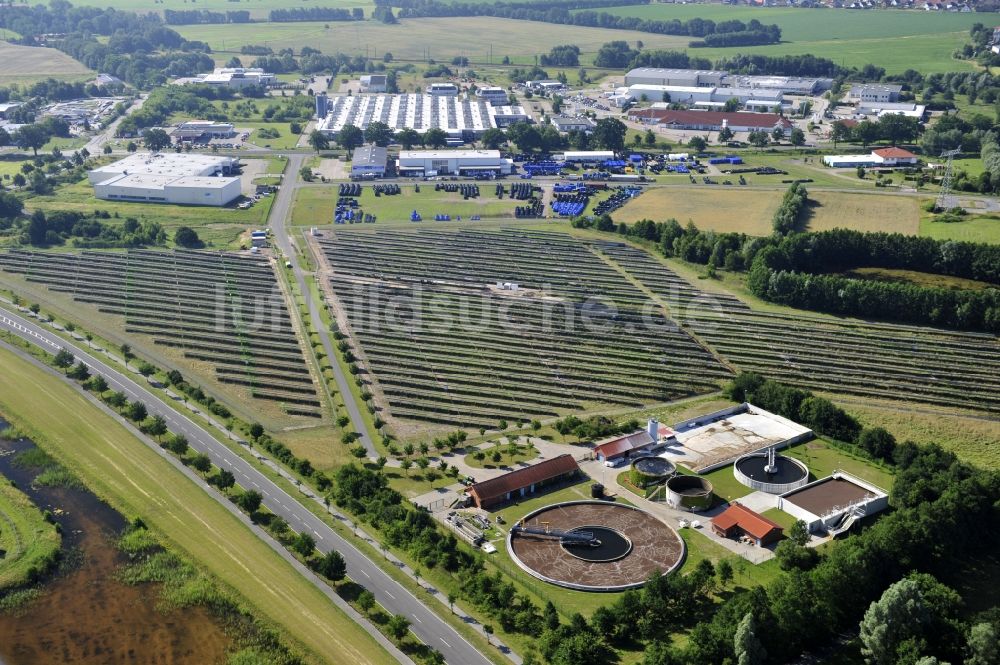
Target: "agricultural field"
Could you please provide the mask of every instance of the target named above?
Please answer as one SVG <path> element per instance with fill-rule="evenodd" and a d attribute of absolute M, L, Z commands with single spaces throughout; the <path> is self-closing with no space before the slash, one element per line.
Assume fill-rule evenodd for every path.
<path fill-rule="evenodd" d="M 273 199 L 265 196 L 251 208 L 244 210 L 228 207 L 187 206 L 168 204 L 158 204 L 103 201 L 94 197 L 93 186 L 84 178 L 76 184 L 61 186 L 51 195 L 30 197 L 25 202 L 26 211 L 70 211 L 89 214 L 96 210 L 114 210 L 123 220 L 130 217 L 160 223 L 164 228 L 170 242 L 177 227 L 188 226 L 195 230 L 206 247 L 217 249 L 236 249 L 240 247 L 241 237 L 249 228 L 263 226 Z"/>
<path fill-rule="evenodd" d="M 772 218 L 781 200 L 781 191 L 712 186 L 651 188 L 612 215 L 616 221 L 630 223 L 643 219 L 659 220 L 674 218 L 684 225 L 690 220 L 700 229 L 722 232 L 738 232 L 764 237 L 773 233 Z M 881 194 L 832 192 L 811 190 L 806 229 L 813 231 L 846 228 L 868 231 L 888 231 L 916 235 L 920 232 L 920 211 L 918 198 Z"/>
<path fill-rule="evenodd" d="M 84 80 L 93 76 L 93 72 L 69 56 L 54 48 L 31 47 L 15 45 L 0 41 L 0 60 L 4 65 L 0 70 L 0 85 L 6 86 L 14 83 L 27 84 L 48 78 L 70 81 Z"/>
<path fill-rule="evenodd" d="M 937 72 L 958 71 L 971 68 L 971 63 L 952 59 L 951 53 L 968 41 L 968 30 L 974 23 L 982 22 L 982 17 L 974 13 L 955 13 L 887 10 L 883 11 L 857 11 L 825 9 L 766 8 L 736 7 L 720 4 L 657 4 L 611 7 L 604 10 L 611 14 L 663 20 L 700 18 L 715 20 L 758 20 L 765 24 L 776 23 L 782 28 L 782 44 L 734 49 L 697 49 L 694 54 L 711 59 L 732 56 L 735 52 L 774 55 L 811 53 L 834 60 L 839 65 L 860 67 L 870 63 L 885 67 L 889 73 L 898 73 L 911 68 L 926 74 Z"/>
<path fill-rule="evenodd" d="M 341 328 L 349 333 L 360 366 L 369 371 L 373 394 L 393 423 L 411 431 L 419 425 L 495 428 L 500 421 L 524 422 L 598 407 L 638 407 L 695 394 L 714 392 L 731 373 L 663 314 L 662 309 L 586 243 L 565 234 L 507 229 L 495 230 L 371 231 L 340 228 L 317 242 L 328 295 Z M 496 289 L 496 282 L 517 282 L 518 291 Z"/>
<path fill-rule="evenodd" d="M 909 402 L 993 412 L 1000 411 L 1000 346 L 995 336 L 902 325 L 813 316 L 809 314 L 751 310 L 745 303 L 731 296 L 703 291 L 693 286 L 647 252 L 631 246 L 607 244 L 601 251 L 627 270 L 628 274 L 668 304 L 670 316 L 736 370 L 752 370 L 802 388 L 855 398 L 896 399 L 903 395 Z"/>
<path fill-rule="evenodd" d="M 39 508 L 32 503 L 28 497 L 10 484 L 4 476 L 0 475 L 0 554 L 0 597 L 4 589 L 30 582 L 30 570 L 45 569 L 60 549 L 61 538 L 54 525 L 46 520 Z"/>
<path fill-rule="evenodd" d="M 240 47 L 247 44 L 265 45 L 277 51 L 283 48 L 301 49 L 304 45 L 318 48 L 325 53 L 359 53 L 380 58 L 387 50 L 398 60 L 435 60 L 447 62 L 454 56 L 465 56 L 475 63 L 500 62 L 505 55 L 516 64 L 534 64 L 536 55 L 547 53 L 554 45 L 575 44 L 581 48 L 581 64 L 589 64 L 601 45 L 612 40 L 643 41 L 646 49 L 683 48 L 690 38 L 631 31 L 569 26 L 489 17 L 407 19 L 401 20 L 398 25 L 387 25 L 373 21 L 336 23 L 313 22 L 256 24 L 237 30 L 227 25 L 174 26 L 185 38 L 207 42 L 214 51 L 239 56 Z"/>
<path fill-rule="evenodd" d="M 362 195 L 357 198 L 360 210 L 376 216 L 378 224 L 410 223 L 410 216 L 413 210 L 417 210 L 425 220 L 433 220 L 436 214 L 448 214 L 454 219 L 460 216 L 464 219 L 474 215 L 479 215 L 484 218 L 509 218 L 513 221 L 515 207 L 526 203 L 506 197 L 499 199 L 494 196 L 495 183 L 480 183 L 480 197 L 465 199 L 457 192 L 435 191 L 435 183 L 421 183 L 417 193 L 414 186 L 402 185 L 400 195 L 381 195 L 376 197 L 371 186 L 362 184 Z M 305 226 L 329 225 L 333 223 L 334 211 L 338 197 L 338 184 L 305 186 L 297 190 L 292 216 L 292 225 Z"/>
<path fill-rule="evenodd" d="M 191 373 L 204 381 L 209 392 L 223 392 L 234 411 L 244 411 L 249 421 L 263 420 L 317 424 L 323 413 L 315 382 L 287 309 L 283 295 L 267 259 L 229 254 L 184 251 L 166 252 L 135 250 L 124 253 L 85 252 L 81 254 L 58 254 L 15 251 L 0 254 L 0 270 L 22 276 L 26 285 L 42 285 L 54 294 L 72 298 L 73 320 L 90 323 L 96 315 L 109 320 L 117 339 L 123 332 L 136 350 L 145 345 L 163 347 L 162 353 L 185 374 Z M 26 300 L 29 295 L 14 287 Z"/>
<path fill-rule="evenodd" d="M 900 269 L 862 267 L 840 273 L 845 277 L 914 285 L 933 288 L 945 288 L 955 290 L 982 290 L 996 287 L 987 282 L 958 277 Z"/>

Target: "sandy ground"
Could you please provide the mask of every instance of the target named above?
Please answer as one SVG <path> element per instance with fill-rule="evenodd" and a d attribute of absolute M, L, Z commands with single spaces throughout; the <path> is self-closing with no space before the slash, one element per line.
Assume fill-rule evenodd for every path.
<path fill-rule="evenodd" d="M 322 159 L 318 166 L 313 167 L 313 172 L 330 180 L 341 180 L 350 178 L 350 171 L 346 163 L 339 159 Z"/>

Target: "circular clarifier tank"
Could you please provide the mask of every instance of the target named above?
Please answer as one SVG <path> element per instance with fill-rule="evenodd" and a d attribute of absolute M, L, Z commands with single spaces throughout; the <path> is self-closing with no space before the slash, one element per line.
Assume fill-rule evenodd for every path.
<path fill-rule="evenodd" d="M 622 533 L 613 529 L 601 526 L 584 526 L 571 529 L 570 533 L 582 534 L 589 533 L 594 536 L 590 542 L 562 540 L 560 544 L 568 553 L 583 560 L 595 562 L 608 562 L 620 559 L 627 555 L 632 549 L 631 541 Z"/>
<path fill-rule="evenodd" d="M 769 467 L 769 456 L 765 453 L 756 453 L 741 457 L 734 463 L 734 476 L 743 484 L 757 490 L 775 494 L 782 494 L 802 486 L 808 483 L 809 473 L 807 467 L 801 462 L 793 458 L 781 455 L 774 455 L 774 467 Z"/>

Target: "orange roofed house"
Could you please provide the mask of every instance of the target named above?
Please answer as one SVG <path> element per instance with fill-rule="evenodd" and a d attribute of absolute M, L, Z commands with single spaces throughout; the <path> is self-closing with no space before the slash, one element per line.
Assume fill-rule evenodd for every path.
<path fill-rule="evenodd" d="M 478 508 L 488 508 L 508 502 L 535 492 L 541 487 L 561 482 L 574 477 L 579 473 L 579 466 L 570 454 L 563 454 L 534 465 L 518 469 L 500 476 L 474 484 L 466 491 Z"/>
<path fill-rule="evenodd" d="M 780 539 L 783 534 L 783 527 L 738 503 L 732 503 L 727 509 L 712 519 L 711 524 L 712 530 L 719 536 L 729 538 L 744 535 L 754 540 L 756 545 L 763 546 Z"/>

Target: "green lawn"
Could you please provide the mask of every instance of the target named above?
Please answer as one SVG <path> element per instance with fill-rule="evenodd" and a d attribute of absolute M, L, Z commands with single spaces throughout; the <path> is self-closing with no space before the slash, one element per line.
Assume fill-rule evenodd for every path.
<path fill-rule="evenodd" d="M 835 447 L 822 439 L 818 439 L 797 445 L 790 449 L 782 450 L 780 453 L 804 462 L 810 471 L 810 480 L 827 477 L 837 470 L 841 470 L 874 484 L 886 490 L 890 490 L 893 483 L 893 472 L 887 467 L 881 467 L 860 456 L 852 454 Z"/>
<path fill-rule="evenodd" d="M 23 584 L 29 580 L 29 572 L 33 569 L 45 569 L 61 547 L 61 537 L 54 524 L 45 520 L 42 513 L 27 496 L 15 488 L 4 476 L 0 475 L 0 549 L 3 553 L 0 557 L 0 592 L 9 587 Z"/>
<path fill-rule="evenodd" d="M 465 456 L 464 463 L 475 468 L 485 468 L 490 469 L 500 467 L 512 467 L 521 463 L 535 459 L 538 455 L 538 451 L 532 446 L 519 444 L 514 455 L 511 455 L 507 445 L 481 447 L 481 451 L 486 455 L 482 461 L 476 459 L 474 452 Z M 493 452 L 500 452 L 501 460 L 498 464 L 492 461 Z"/>
<path fill-rule="evenodd" d="M 32 161 L 26 158 L 10 156 L 5 156 L 0 159 L 0 178 L 6 180 L 16 174 L 21 172 L 21 166 L 25 163 L 29 163 Z"/>
<path fill-rule="evenodd" d="M 317 589 L 206 492 L 177 471 L 172 464 L 137 440 L 130 432 L 57 377 L 5 349 L 0 351 L 0 410 L 32 437 L 38 445 L 76 473 L 92 490 L 128 517 L 140 517 L 152 528 L 252 604 L 258 612 L 311 654 L 314 662 L 331 658 L 342 662 L 389 663 L 394 662 L 364 630 L 350 620 Z"/>
<path fill-rule="evenodd" d="M 293 148 L 297 145 L 300 135 L 291 133 L 289 123 L 281 123 L 239 121 L 235 123 L 239 129 L 253 129 L 247 142 L 263 147 L 269 147 L 273 149 L 289 149 Z M 259 130 L 266 128 L 275 131 L 280 135 L 276 138 L 266 138 L 259 135 Z"/>
<path fill-rule="evenodd" d="M 170 243 L 176 229 L 181 226 L 189 226 L 195 229 L 201 239 L 208 247 L 216 249 L 234 249 L 239 247 L 238 237 L 250 228 L 264 226 L 273 197 L 265 197 L 250 209 L 245 210 L 200 206 L 191 206 L 101 201 L 93 195 L 93 187 L 84 179 L 78 183 L 58 187 L 52 195 L 28 198 L 25 202 L 26 209 L 30 211 L 38 209 L 46 211 L 60 210 L 91 213 L 95 210 L 106 210 L 119 215 L 121 219 L 131 217 L 160 223 L 165 229 Z"/>
<path fill-rule="evenodd" d="M 977 214 L 973 212 L 964 221 L 947 223 L 933 221 L 933 216 L 927 213 L 923 214 L 920 223 L 920 235 L 942 240 L 951 240 L 973 242 L 982 242 L 996 244 L 1000 243 L 1000 215 L 992 214 Z"/>
<path fill-rule="evenodd" d="M 358 198 L 360 209 L 377 217 L 377 224 L 390 223 L 410 224 L 410 215 L 414 209 L 423 217 L 424 223 L 433 222 L 435 214 L 450 214 L 453 220 L 460 216 L 465 220 L 472 215 L 479 215 L 485 218 L 513 218 L 514 207 L 524 204 L 507 198 L 497 199 L 493 193 L 493 184 L 488 183 L 480 184 L 480 198 L 464 200 L 460 193 L 434 192 L 434 183 L 425 182 L 419 185 L 420 191 L 416 192 L 414 186 L 404 185 L 400 195 L 375 197 L 371 187 L 364 184 L 362 195 Z M 311 226 L 332 224 L 334 210 L 338 196 L 338 185 L 315 185 L 301 188 L 297 193 L 292 214 L 292 225 Z"/>

